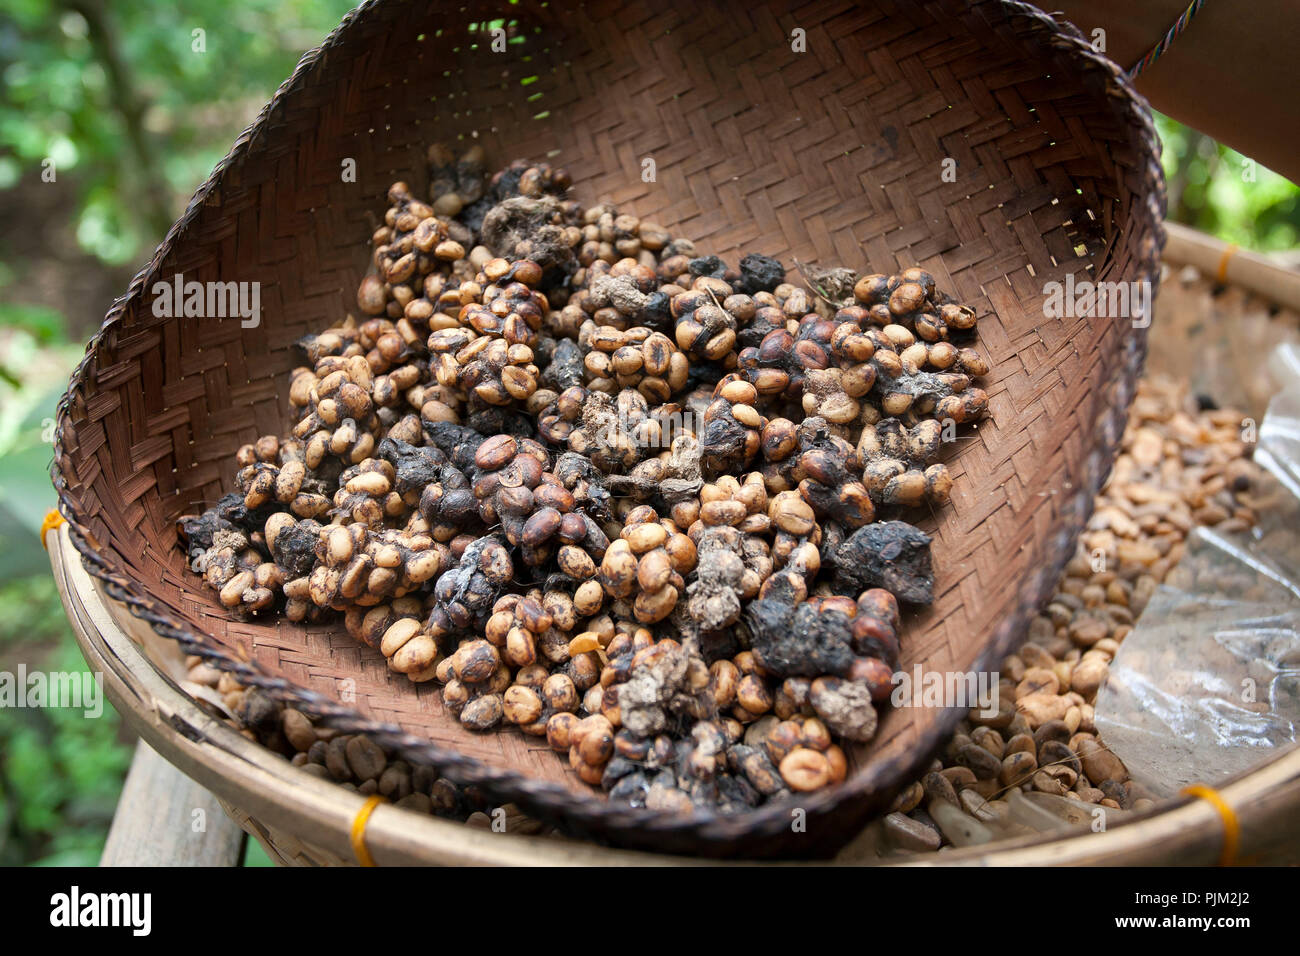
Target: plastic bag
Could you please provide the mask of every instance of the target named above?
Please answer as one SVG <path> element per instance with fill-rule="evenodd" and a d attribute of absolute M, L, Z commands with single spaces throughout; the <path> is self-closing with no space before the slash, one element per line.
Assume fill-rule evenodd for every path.
<path fill-rule="evenodd" d="M 1156 592 L 1111 664 L 1109 679 L 1097 698 L 1095 719 L 1100 736 L 1127 767 L 1133 779 L 1158 796 L 1171 796 L 1192 782 L 1215 784 L 1296 742 L 1300 727 L 1300 348 L 1280 346 L 1270 358 L 1270 373 L 1284 388 L 1275 395 L 1259 428 L 1255 460 L 1265 474 L 1255 500 L 1258 523 L 1248 531 L 1227 534 L 1200 527 L 1189 536 L 1183 560 Z"/>

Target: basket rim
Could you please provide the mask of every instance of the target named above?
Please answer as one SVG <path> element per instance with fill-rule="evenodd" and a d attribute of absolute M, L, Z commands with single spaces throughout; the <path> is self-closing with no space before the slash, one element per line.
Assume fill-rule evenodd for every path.
<path fill-rule="evenodd" d="M 294 92 L 314 76 L 328 52 L 347 41 L 353 26 L 373 15 L 386 0 L 367 0 L 348 13 L 318 47 L 309 50 L 197 191 L 146 264 L 110 308 L 59 402 L 51 476 L 72 541 L 88 570 L 108 591 L 162 636 L 177 641 L 182 648 L 283 702 L 292 702 L 347 733 L 365 733 L 409 759 L 432 765 L 458 784 L 480 787 L 487 796 L 517 803 L 539 818 L 581 837 L 616 835 L 630 845 L 654 846 L 665 835 L 696 840 L 702 852 L 735 852 L 739 846 L 752 851 L 763 838 L 773 838 L 789 830 L 789 801 L 778 801 L 744 813 L 724 814 L 698 809 L 687 815 L 625 807 L 516 770 L 499 769 L 387 723 L 362 716 L 359 711 L 268 672 L 257 663 L 239 659 L 209 635 L 190 626 L 98 548 L 82 506 L 62 472 L 64 429 L 71 411 L 88 385 L 99 347 L 141 301 L 151 280 L 194 222 L 210 196 L 221 187 L 226 171 L 241 166 L 255 141 Z M 1157 286 L 1165 197 L 1157 136 L 1145 102 L 1119 66 L 1094 50 L 1077 28 L 1019 0 L 985 0 L 984 11 L 999 17 L 998 28 L 1023 28 L 1034 46 L 1051 47 L 1070 58 L 1082 81 L 1099 81 L 1106 102 L 1134 148 L 1143 189 L 1133 207 L 1135 221 L 1151 228 L 1153 241 L 1143 245 L 1134 262 L 1142 277 Z M 841 783 L 801 797 L 800 806 L 809 817 L 842 814 L 853 802 L 888 794 L 881 781 L 900 783 L 915 776 L 950 735 L 965 711 L 949 708 L 929 724 L 909 753 L 867 764 Z M 1145 330 L 1133 330 L 1124 340 L 1125 353 L 1107 380 L 1095 383 L 1096 390 L 1115 394 L 1096 425 L 1106 437 L 1093 450 L 1105 454 L 1102 464 L 1062 495 L 1062 512 L 1087 515 L 1113 461 L 1145 351 Z M 1032 613 L 1047 600 L 1074 547 L 1082 522 L 1061 530 L 1042 547 L 1048 559 L 1019 585 L 1014 609 L 998 624 L 972 666 L 988 671 L 1016 644 Z M 849 836 L 832 824 L 818 835 L 828 852 Z M 1109 253 L 1104 249 L 1096 261 L 1104 263 Z"/>

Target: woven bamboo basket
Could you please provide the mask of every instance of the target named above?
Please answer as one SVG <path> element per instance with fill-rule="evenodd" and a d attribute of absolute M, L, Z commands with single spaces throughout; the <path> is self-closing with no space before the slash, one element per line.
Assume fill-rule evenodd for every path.
<path fill-rule="evenodd" d="M 491 3 L 479 5 L 364 3 L 301 64 L 206 182 L 95 336 L 61 406 L 53 476 L 72 542 L 107 594 L 181 647 L 347 732 L 366 732 L 388 748 L 575 835 L 632 848 L 711 855 L 804 856 L 833 853 L 932 756 L 963 711 L 914 707 L 885 714 L 876 741 L 853 752 L 848 780 L 802 800 L 808 829 L 793 834 L 787 805 L 737 815 L 672 815 L 613 806 L 588 790 L 555 755 L 515 732 L 473 735 L 443 710 L 435 687 L 409 685 L 338 628 L 234 622 L 186 570 L 173 519 L 199 510 L 229 488 L 233 451 L 259 434 L 287 430 L 287 374 L 299 361 L 292 343 L 348 309 L 368 256 L 358 239 L 394 179 L 423 185 L 423 149 L 431 139 L 477 138 L 493 162 L 542 155 L 570 169 L 582 200 L 609 199 L 729 259 L 744 251 L 887 272 L 919 262 L 980 315 L 981 347 L 990 357 L 990 419 L 948 459 L 956 484 L 951 505 L 921 526 L 935 537 L 936 598 L 931 608 L 905 616 L 903 667 L 962 672 L 994 669 L 1055 583 L 1112 460 L 1145 347 L 1143 323 L 1124 318 L 1044 318 L 1047 281 L 1154 282 L 1162 240 L 1163 186 L 1153 125 L 1120 69 L 1037 8 L 1014 2 L 699 4 L 681 2 Z M 180 273 L 189 281 L 260 281 L 263 322 L 153 316 L 150 289 Z M 499 17 L 515 40 L 499 55 L 474 42 Z M 656 182 L 642 181 L 643 157 L 655 158 Z M 355 159 L 356 182 L 342 182 L 340 165 Z M 808 52 L 792 51 L 794 30 L 804 30 Z M 345 680 L 356 700 L 341 702 Z"/>

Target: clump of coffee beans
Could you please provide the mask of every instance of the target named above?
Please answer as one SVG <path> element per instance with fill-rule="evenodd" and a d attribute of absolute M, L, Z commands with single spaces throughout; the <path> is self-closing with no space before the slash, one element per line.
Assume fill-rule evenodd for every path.
<path fill-rule="evenodd" d="M 824 273 L 816 292 L 790 282 L 780 261 L 751 252 L 734 268 L 657 225 L 604 204 L 587 208 L 569 197 L 570 176 L 549 164 L 518 161 L 487 177 L 480 147 L 461 152 L 439 145 L 430 149 L 427 203 L 405 183 L 393 183 L 354 314 L 306 339 L 287 396 L 297 418 L 287 437 L 263 436 L 238 450 L 236 490 L 181 526 L 192 565 L 232 614 L 316 623 L 335 618 L 412 682 L 437 681 L 447 710 L 474 731 L 511 727 L 546 740 L 581 779 L 639 807 L 734 811 L 845 779 L 849 745 L 871 740 L 899 655 L 899 601 L 923 604 L 931 599 L 930 539 L 905 520 L 909 508 L 942 506 L 953 481 L 939 458 L 943 439 L 987 413 L 988 396 L 974 383 L 989 367 L 972 347 L 976 315 L 940 291 L 933 275 L 918 267 L 890 276 Z"/>

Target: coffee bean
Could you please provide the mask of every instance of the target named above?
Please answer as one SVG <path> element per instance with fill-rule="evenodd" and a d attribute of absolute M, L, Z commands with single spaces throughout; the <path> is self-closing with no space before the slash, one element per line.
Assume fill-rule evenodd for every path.
<path fill-rule="evenodd" d="M 297 751 L 306 752 L 316 743 L 316 735 L 310 720 L 299 711 L 291 708 L 286 708 L 282 714 L 282 727 L 285 737 Z"/>
<path fill-rule="evenodd" d="M 1085 738 L 1078 741 L 1078 753 L 1084 773 L 1094 785 L 1101 786 L 1102 782 L 1108 780 L 1123 781 L 1128 777 L 1122 762 L 1111 751 L 1092 739 Z"/>
<path fill-rule="evenodd" d="M 809 748 L 800 747 L 792 751 L 780 762 L 780 775 L 791 789 L 802 792 L 817 790 L 827 785 L 831 777 L 831 767 L 827 759 L 823 754 Z"/>
<path fill-rule="evenodd" d="M 1048 740 L 1039 748 L 1038 757 L 1039 764 L 1044 767 L 1055 764 L 1070 767 L 1076 775 L 1082 773 L 1082 769 L 1079 759 L 1065 744 L 1055 740 Z"/>
<path fill-rule="evenodd" d="M 347 755 L 347 746 L 351 738 L 340 736 L 330 741 L 326 749 L 325 759 L 327 768 L 336 781 L 347 781 L 351 779 L 353 774 Z"/>
<path fill-rule="evenodd" d="M 378 778 L 383 771 L 386 764 L 386 758 L 382 749 L 368 737 L 356 736 L 348 740 L 345 747 L 346 758 L 353 775 L 357 780 L 364 781 Z"/>
<path fill-rule="evenodd" d="M 955 806 L 959 805 L 956 791 L 951 782 L 945 777 L 938 773 L 933 772 L 926 775 L 921 782 L 927 804 L 939 799 Z"/>
<path fill-rule="evenodd" d="M 997 777 L 1002 764 L 994 755 L 984 748 L 974 743 L 969 743 L 962 746 L 957 754 L 956 759 L 959 764 L 970 769 L 975 775 L 977 779 L 991 779 Z"/>
<path fill-rule="evenodd" d="M 937 850 L 943 840 L 937 829 L 915 820 L 901 812 L 892 812 L 883 818 L 884 833 L 891 844 L 899 850 L 914 852 L 924 852 Z"/>
<path fill-rule="evenodd" d="M 325 766 L 318 764 L 308 762 L 301 768 L 313 776 L 323 780 L 334 780 L 333 776 Z"/>
<path fill-rule="evenodd" d="M 1037 761 L 1031 752 L 1023 751 L 1015 751 L 1003 759 L 999 773 L 999 780 L 1003 785 L 1008 787 L 1017 786 L 1029 780 L 1038 767 Z"/>
<path fill-rule="evenodd" d="M 1034 731 L 1033 738 L 1036 748 L 1040 748 L 1045 743 L 1049 741 L 1068 742 L 1071 736 L 1068 726 L 1062 720 L 1050 720 L 1044 722 Z"/>

